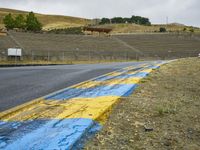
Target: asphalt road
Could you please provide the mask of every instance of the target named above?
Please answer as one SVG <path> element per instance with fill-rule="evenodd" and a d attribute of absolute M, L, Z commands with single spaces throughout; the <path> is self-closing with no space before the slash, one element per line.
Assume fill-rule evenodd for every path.
<path fill-rule="evenodd" d="M 0 68 L 0 112 L 32 100 L 36 98 L 44 96 L 50 93 L 67 87 L 81 82 L 110 72 L 126 67 L 139 64 L 139 63 L 130 62 L 128 63 L 123 63 L 101 64 L 96 64 L 74 65 L 69 65 L 47 66 L 22 67 L 6 68 Z"/>

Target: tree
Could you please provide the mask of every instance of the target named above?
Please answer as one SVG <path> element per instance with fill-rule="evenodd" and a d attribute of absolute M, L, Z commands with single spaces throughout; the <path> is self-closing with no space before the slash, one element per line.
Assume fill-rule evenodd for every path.
<path fill-rule="evenodd" d="M 26 25 L 26 23 L 25 19 L 23 15 L 19 14 L 15 19 L 15 26 L 14 24 L 15 28 L 24 29 L 25 29 Z"/>
<path fill-rule="evenodd" d="M 187 31 L 187 28 L 184 28 L 183 31 Z"/>
<path fill-rule="evenodd" d="M 110 23 L 110 19 L 108 18 L 102 18 L 100 24 L 109 24 Z"/>
<path fill-rule="evenodd" d="M 166 32 L 167 31 L 166 28 L 162 27 L 160 27 L 159 31 L 162 32 Z"/>
<path fill-rule="evenodd" d="M 115 17 L 111 19 L 111 22 L 114 23 L 125 23 L 125 20 L 121 17 Z"/>
<path fill-rule="evenodd" d="M 26 29 L 30 31 L 40 31 L 42 29 L 42 25 L 35 16 L 36 15 L 32 12 L 31 12 L 27 15 L 26 20 Z"/>
<path fill-rule="evenodd" d="M 189 31 L 192 33 L 194 33 L 194 29 L 192 27 Z"/>
<path fill-rule="evenodd" d="M 134 15 L 130 18 L 124 17 L 126 18 L 119 17 L 115 17 L 110 19 L 108 18 L 102 18 L 100 24 L 109 24 L 111 19 L 111 23 L 133 23 L 143 25 L 151 25 L 151 23 L 149 19 L 150 18 L 147 18 L 139 16 L 134 16 Z"/>
<path fill-rule="evenodd" d="M 13 29 L 15 26 L 15 22 L 10 12 L 9 14 L 4 17 L 3 22 L 5 25 L 5 26 L 9 31 L 9 29 Z"/>

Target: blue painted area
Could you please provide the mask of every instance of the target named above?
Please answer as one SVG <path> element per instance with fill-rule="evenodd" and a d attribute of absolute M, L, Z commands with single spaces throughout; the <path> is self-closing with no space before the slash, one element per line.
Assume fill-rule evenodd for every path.
<path fill-rule="evenodd" d="M 159 66 L 152 66 L 151 69 L 159 69 L 161 67 Z"/>
<path fill-rule="evenodd" d="M 133 74 L 129 75 L 131 74 L 124 74 L 116 77 L 116 79 L 124 79 L 136 77 L 140 78 L 144 78 L 144 77 L 148 76 L 149 73 L 143 72 L 138 72 L 140 73 Z"/>
<path fill-rule="evenodd" d="M 72 98 L 93 98 L 103 96 L 128 96 L 129 91 L 133 91 L 137 86 L 136 84 L 115 84 L 117 85 L 107 86 L 98 86 L 93 88 L 83 89 L 76 89 L 72 88 L 57 94 L 50 97 L 47 97 L 46 100 L 66 100 Z"/>
<path fill-rule="evenodd" d="M 84 136 L 88 136 L 95 133 L 101 129 L 101 125 L 90 119 L 86 119 L 78 118 L 76 119 L 64 119 L 60 120 L 56 119 L 50 120 L 38 120 L 22 122 L 0 122 L 1 127 L 0 134 L 0 149 L 9 150 L 14 150 L 18 149 L 23 150 L 31 149 L 35 150 L 44 149 L 75 149 L 82 146 L 81 140 L 87 138 Z M 17 125 L 18 123 L 17 128 L 16 127 L 16 123 Z"/>

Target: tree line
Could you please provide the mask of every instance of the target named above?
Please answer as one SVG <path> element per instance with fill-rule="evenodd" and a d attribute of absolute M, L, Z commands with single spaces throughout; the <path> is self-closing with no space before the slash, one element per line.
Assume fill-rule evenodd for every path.
<path fill-rule="evenodd" d="M 139 16 L 133 16 L 129 18 L 117 17 L 116 17 L 109 19 L 111 18 L 102 18 L 100 22 L 100 24 L 108 24 L 123 23 L 133 23 L 143 25 L 151 25 L 151 23 L 149 19 L 150 18 L 147 18 Z"/>
<path fill-rule="evenodd" d="M 42 29 L 42 25 L 38 20 L 34 13 L 32 12 L 31 12 L 27 14 L 25 18 L 22 14 L 20 14 L 15 17 L 13 17 L 11 13 L 10 13 L 3 18 L 3 22 L 5 25 L 6 29 L 11 30 L 15 28 L 22 29 L 22 30 L 35 31 L 40 31 Z"/>

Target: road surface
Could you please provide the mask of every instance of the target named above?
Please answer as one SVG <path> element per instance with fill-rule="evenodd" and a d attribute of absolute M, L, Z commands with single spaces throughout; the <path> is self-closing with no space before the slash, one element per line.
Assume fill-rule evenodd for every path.
<path fill-rule="evenodd" d="M 6 68 L 0 68 L 0 112 L 32 100 L 33 99 L 41 97 L 53 92 L 84 81 L 122 68 L 139 64 L 142 63 L 132 62 L 122 63 L 100 64 L 93 64 L 71 65 L 45 66 L 24 67 Z"/>

